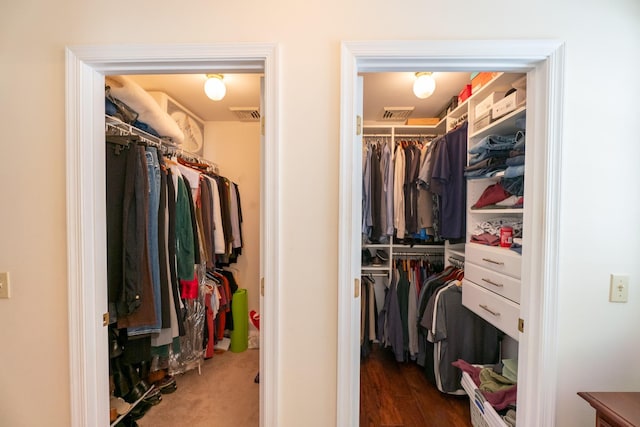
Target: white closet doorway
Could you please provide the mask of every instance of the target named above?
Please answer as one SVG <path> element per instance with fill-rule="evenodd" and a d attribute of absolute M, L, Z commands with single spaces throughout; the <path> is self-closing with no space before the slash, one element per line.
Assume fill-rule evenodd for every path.
<path fill-rule="evenodd" d="M 526 152 L 533 157 L 533 203 L 525 218 L 525 226 L 533 237 L 528 256 L 523 258 L 523 291 L 520 317 L 524 319 L 525 332 L 520 335 L 519 368 L 518 411 L 518 425 L 531 427 L 555 424 L 555 393 L 556 375 L 555 348 L 558 249 L 556 240 L 559 206 L 559 180 L 563 77 L 563 44 L 553 41 L 502 41 L 390 42 L 347 42 L 342 45 L 341 114 L 341 149 L 339 255 L 338 389 L 337 398 L 337 426 L 359 426 L 360 368 L 360 284 L 362 172 L 362 116 L 363 94 L 357 73 L 386 72 L 413 72 L 417 70 L 442 71 L 498 71 L 527 73 L 528 101 L 527 139 L 534 141 L 534 149 Z"/>
<path fill-rule="evenodd" d="M 263 44 L 164 45 L 142 46 L 80 46 L 67 48 L 66 58 L 67 200 L 68 268 L 71 413 L 72 426 L 108 425 L 109 409 L 108 359 L 99 355 L 107 355 L 106 300 L 105 165 L 104 150 L 104 76 L 122 74 L 164 74 L 220 72 L 264 74 L 261 113 L 263 117 L 260 162 L 260 271 L 262 294 L 260 301 L 261 326 L 260 373 L 260 426 L 278 426 L 277 382 L 278 326 L 278 234 L 279 230 L 278 155 L 277 45 Z"/>

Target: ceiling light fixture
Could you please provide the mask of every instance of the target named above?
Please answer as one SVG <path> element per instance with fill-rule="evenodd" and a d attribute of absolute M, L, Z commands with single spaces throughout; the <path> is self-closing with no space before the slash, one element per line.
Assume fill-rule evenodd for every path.
<path fill-rule="evenodd" d="M 427 98 L 432 95 L 435 90 L 436 84 L 431 72 L 415 72 L 416 79 L 413 85 L 413 91 L 416 97 L 423 99 Z"/>
<path fill-rule="evenodd" d="M 222 74 L 207 74 L 207 79 L 204 86 L 204 90 L 207 96 L 214 101 L 219 101 L 223 99 L 226 93 L 226 88 L 224 83 Z"/>

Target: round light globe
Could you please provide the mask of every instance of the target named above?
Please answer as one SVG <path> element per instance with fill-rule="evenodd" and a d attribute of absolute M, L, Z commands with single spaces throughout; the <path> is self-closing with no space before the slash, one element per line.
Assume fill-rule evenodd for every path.
<path fill-rule="evenodd" d="M 207 96 L 211 99 L 215 101 L 219 101 L 223 99 L 226 93 L 226 88 L 222 80 L 222 76 L 218 75 L 208 75 L 208 79 L 206 81 L 204 86 L 204 90 Z"/>
<path fill-rule="evenodd" d="M 436 85 L 434 80 L 430 73 L 416 73 L 417 78 L 416 79 L 413 86 L 413 91 L 416 97 L 423 99 L 427 98 L 433 94 Z"/>

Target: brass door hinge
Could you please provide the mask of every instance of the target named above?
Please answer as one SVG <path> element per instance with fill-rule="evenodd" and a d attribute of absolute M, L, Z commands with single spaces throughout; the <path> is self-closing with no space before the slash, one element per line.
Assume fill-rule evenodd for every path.
<path fill-rule="evenodd" d="M 523 333 L 524 333 L 524 320 L 521 318 L 519 318 L 518 321 L 518 330 Z"/>
<path fill-rule="evenodd" d="M 358 278 L 354 279 L 354 298 L 358 298 L 360 295 L 360 282 Z"/>
<path fill-rule="evenodd" d="M 109 319 L 110 317 L 108 312 L 103 314 L 103 326 L 107 326 L 109 323 Z"/>
<path fill-rule="evenodd" d="M 361 135 L 362 133 L 362 117 L 359 115 L 357 115 L 356 120 L 356 135 Z"/>
<path fill-rule="evenodd" d="M 261 278 L 260 286 L 260 290 L 261 296 L 264 296 L 264 277 Z"/>

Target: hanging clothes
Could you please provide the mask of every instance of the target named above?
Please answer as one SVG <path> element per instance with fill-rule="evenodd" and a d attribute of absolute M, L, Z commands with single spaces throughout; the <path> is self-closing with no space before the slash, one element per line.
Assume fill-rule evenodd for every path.
<path fill-rule="evenodd" d="M 107 142 L 106 147 L 106 203 L 107 249 L 107 283 L 110 320 L 114 322 L 131 314 L 141 306 L 142 280 L 141 262 L 124 262 L 125 259 L 141 260 L 144 237 L 143 195 L 135 191 L 142 189 L 142 175 L 139 171 L 138 151 L 135 146 L 124 146 Z"/>
<path fill-rule="evenodd" d="M 420 152 L 420 166 L 416 180 L 416 185 L 418 190 L 417 203 L 417 220 L 420 233 L 428 239 L 435 240 L 434 219 L 433 211 L 434 205 L 433 200 L 434 196 L 429 187 L 422 179 L 423 171 L 431 161 L 433 141 L 432 143 L 423 145 Z"/>
<path fill-rule="evenodd" d="M 371 352 L 372 343 L 376 340 L 377 318 L 377 309 L 375 301 L 375 292 L 374 290 L 375 282 L 372 278 L 365 276 L 361 276 L 361 317 L 360 350 L 361 358 L 366 358 Z"/>
<path fill-rule="evenodd" d="M 379 313 L 376 308 L 377 317 L 375 321 L 376 329 L 376 337 L 383 347 L 390 347 L 397 361 L 404 362 L 417 359 L 420 353 L 420 337 L 418 328 L 419 314 L 420 291 L 422 287 L 420 284 L 421 276 L 434 273 L 434 264 L 424 258 L 433 256 L 424 254 L 424 256 L 408 259 L 396 259 L 393 265 L 392 275 L 388 284 L 384 283 L 384 298 Z M 367 276 L 363 275 L 362 280 L 368 280 Z M 434 256 L 440 259 L 440 254 Z"/>
<path fill-rule="evenodd" d="M 129 134 L 129 127 L 121 127 L 116 119 L 107 118 L 108 129 L 106 149 L 107 190 L 108 301 L 113 330 L 118 330 L 126 364 L 138 364 L 158 357 L 156 367 L 179 373 L 198 365 L 208 345 L 223 337 L 226 329 L 234 327 L 231 312 L 232 287 L 237 290 L 237 282 L 219 273 L 220 286 L 213 287 L 205 285 L 206 269 L 215 270 L 220 263 L 236 262 L 243 246 L 241 197 L 238 185 L 223 177 L 206 175 L 201 163 L 185 161 L 181 158 L 166 158 L 159 150 L 163 142 L 152 137 Z M 225 258 L 217 260 L 217 251 Z"/>
<path fill-rule="evenodd" d="M 465 121 L 462 125 L 446 134 L 441 142 L 435 155 L 432 174 L 432 187 L 434 192 L 440 196 L 441 203 L 440 210 L 440 236 L 445 239 L 459 239 L 465 237 L 466 227 L 466 181 L 464 175 L 464 170 L 466 165 L 467 147 L 467 122 Z"/>
<path fill-rule="evenodd" d="M 434 343 L 434 372 L 438 389 L 443 392 L 453 394 L 465 394 L 461 384 L 461 371 L 451 364 L 459 359 L 466 360 L 473 364 L 496 364 L 499 360 L 500 341 L 502 333 L 498 329 L 470 311 L 462 305 L 462 290 L 460 282 L 456 280 L 438 291 L 433 297 L 435 301 L 431 324 L 428 328 L 431 332 L 430 341 Z"/>
<path fill-rule="evenodd" d="M 176 205 L 176 243 L 177 271 L 178 277 L 181 281 L 186 280 L 193 280 L 194 275 L 195 255 L 195 245 L 193 224 L 191 220 L 191 204 L 189 196 L 190 192 L 189 186 L 185 182 L 184 178 L 180 175 L 178 178 L 178 187 Z"/>
<path fill-rule="evenodd" d="M 372 227 L 373 223 L 371 211 L 371 161 L 372 151 L 371 144 L 365 144 L 363 152 L 363 164 L 362 187 L 362 234 L 368 239 L 370 239 L 370 228 Z"/>
<path fill-rule="evenodd" d="M 394 176 L 393 161 L 391 149 L 388 143 L 384 143 L 382 147 L 380 166 L 382 175 L 382 189 L 383 193 L 381 199 L 382 226 L 385 239 L 384 238 L 383 243 L 388 241 L 389 236 L 393 236 L 394 232 Z"/>
<path fill-rule="evenodd" d="M 418 232 L 418 215 L 417 211 L 418 191 L 417 182 L 420 160 L 420 148 L 416 145 L 412 143 L 408 143 L 404 148 L 406 165 L 405 166 L 404 194 L 405 206 L 405 219 L 406 231 L 409 236 L 415 236 Z"/>
<path fill-rule="evenodd" d="M 406 163 L 405 158 L 405 153 L 401 146 L 397 145 L 394 152 L 394 225 L 397 239 L 403 239 L 406 234 L 405 209 L 405 191 L 404 193 Z"/>

